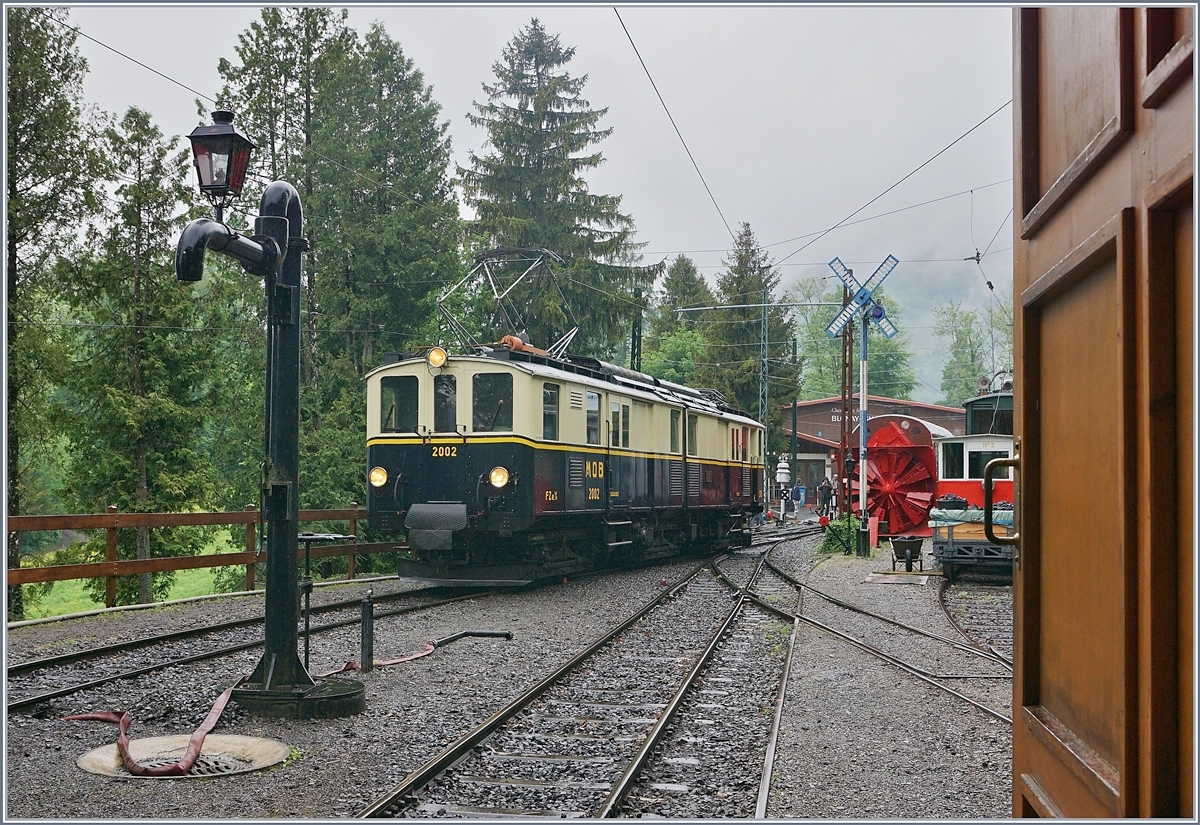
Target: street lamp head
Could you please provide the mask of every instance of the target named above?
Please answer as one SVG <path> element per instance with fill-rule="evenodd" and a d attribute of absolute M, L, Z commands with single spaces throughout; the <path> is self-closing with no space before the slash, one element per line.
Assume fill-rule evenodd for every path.
<path fill-rule="evenodd" d="M 220 210 L 242 194 L 251 153 L 256 146 L 233 127 L 234 112 L 220 107 L 212 113 L 213 125 L 198 126 L 189 136 L 202 193 Z"/>

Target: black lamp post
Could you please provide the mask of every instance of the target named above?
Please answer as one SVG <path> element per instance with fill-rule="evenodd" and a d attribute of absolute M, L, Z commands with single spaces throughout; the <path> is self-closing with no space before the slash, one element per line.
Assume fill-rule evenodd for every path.
<path fill-rule="evenodd" d="M 223 210 L 241 195 L 249 165 L 250 156 L 255 145 L 233 127 L 234 113 L 221 107 L 212 113 L 213 125 L 198 126 L 189 136 L 202 193 L 208 198 L 215 208 L 217 222 L 223 222 Z"/>
<path fill-rule="evenodd" d="M 281 180 L 269 184 L 262 197 L 253 237 L 243 236 L 220 221 L 221 210 L 240 194 L 253 145 L 232 128 L 232 112 L 214 111 L 214 126 L 197 128 L 190 136 L 202 191 L 216 206 L 218 221 L 199 218 L 186 225 L 177 247 L 176 274 L 181 281 L 198 281 L 202 278 L 204 250 L 211 249 L 237 259 L 248 272 L 264 278 L 267 299 L 266 456 L 262 466 L 261 489 L 267 560 L 264 653 L 251 677 L 233 692 L 233 698 L 246 708 L 261 715 L 292 718 L 333 718 L 361 712 L 365 707 L 365 691 L 362 683 L 340 678 L 313 679 L 298 656 L 299 585 L 297 569 L 298 503 L 300 303 L 301 253 L 310 247 L 303 235 L 303 216 L 299 195 L 292 185 Z"/>

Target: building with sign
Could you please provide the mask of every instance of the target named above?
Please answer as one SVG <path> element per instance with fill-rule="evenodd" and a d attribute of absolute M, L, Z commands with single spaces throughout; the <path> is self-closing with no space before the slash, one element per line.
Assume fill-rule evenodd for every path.
<path fill-rule="evenodd" d="M 838 449 L 841 430 L 841 397 L 832 397 L 796 403 L 797 465 L 793 483 L 799 483 L 807 488 L 808 500 L 812 501 L 813 491 L 824 477 L 834 479 L 834 457 Z M 872 395 L 867 393 L 867 418 L 887 414 L 909 415 L 945 428 L 955 435 L 964 435 L 966 431 L 966 409 Z M 790 451 L 791 422 L 792 404 L 784 405 L 784 431 L 788 435 L 782 451 Z M 852 432 L 859 422 L 859 401 L 856 393 L 851 403 L 851 419 L 847 431 Z M 857 443 L 848 445 L 857 452 Z"/>

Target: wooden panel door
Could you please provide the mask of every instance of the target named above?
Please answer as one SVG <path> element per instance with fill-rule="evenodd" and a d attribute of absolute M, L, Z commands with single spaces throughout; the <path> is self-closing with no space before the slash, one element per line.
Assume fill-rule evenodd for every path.
<path fill-rule="evenodd" d="M 1013 816 L 1192 816 L 1192 749 L 1192 476 L 1193 158 L 1192 16 L 1190 10 L 1059 7 L 1015 11 L 1015 202 L 1019 217 L 1014 248 L 1016 435 L 1020 455 L 1015 620 Z"/>

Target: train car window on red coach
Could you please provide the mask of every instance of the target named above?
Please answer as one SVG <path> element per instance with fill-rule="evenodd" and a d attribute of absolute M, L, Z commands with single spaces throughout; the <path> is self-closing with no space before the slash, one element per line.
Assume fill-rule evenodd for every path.
<path fill-rule="evenodd" d="M 680 453 L 680 422 L 681 414 L 679 410 L 671 410 L 670 415 L 670 453 Z"/>
<path fill-rule="evenodd" d="M 698 416 L 694 415 L 688 415 L 687 424 L 687 437 L 686 442 L 688 455 L 697 455 L 697 436 Z"/>
<path fill-rule="evenodd" d="M 964 477 L 963 443 L 959 442 L 942 443 L 942 479 L 960 479 Z"/>
<path fill-rule="evenodd" d="M 381 431 L 386 432 L 416 432 L 418 423 L 418 378 L 414 376 L 393 376 L 381 378 Z"/>
<path fill-rule="evenodd" d="M 985 466 L 992 460 L 999 458 L 1008 458 L 1008 453 L 1004 451 L 969 451 L 968 456 L 969 478 L 983 478 Z M 994 475 L 995 479 L 1007 479 L 1009 475 L 1009 468 L 1006 466 L 998 468 Z"/>

